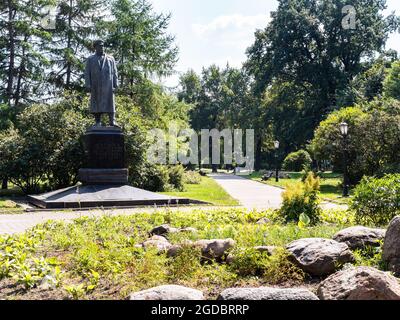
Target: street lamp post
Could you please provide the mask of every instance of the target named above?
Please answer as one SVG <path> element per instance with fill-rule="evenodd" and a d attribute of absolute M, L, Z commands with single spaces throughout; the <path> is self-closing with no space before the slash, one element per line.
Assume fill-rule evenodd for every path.
<path fill-rule="evenodd" d="M 347 123 L 344 122 L 340 124 L 340 131 L 343 138 L 343 189 L 343 197 L 349 197 L 349 181 L 348 168 L 347 147 L 348 142 L 347 140 L 349 127 Z"/>
<path fill-rule="evenodd" d="M 275 174 L 276 182 L 279 182 L 279 175 L 278 158 L 278 148 L 279 150 L 280 143 L 279 141 L 275 141 L 274 143 L 275 151 L 275 160 L 276 172 Z"/>

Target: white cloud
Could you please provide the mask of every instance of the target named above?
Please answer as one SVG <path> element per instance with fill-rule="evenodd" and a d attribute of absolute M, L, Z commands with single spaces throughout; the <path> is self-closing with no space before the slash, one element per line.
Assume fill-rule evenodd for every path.
<path fill-rule="evenodd" d="M 205 36 L 216 32 L 227 31 L 233 31 L 239 29 L 249 29 L 254 31 L 254 29 L 266 26 L 269 21 L 269 16 L 265 14 L 254 15 L 250 16 L 246 16 L 239 14 L 232 15 L 226 15 L 220 16 L 216 18 L 210 22 L 206 24 L 193 24 L 192 27 L 194 32 L 199 36 Z"/>

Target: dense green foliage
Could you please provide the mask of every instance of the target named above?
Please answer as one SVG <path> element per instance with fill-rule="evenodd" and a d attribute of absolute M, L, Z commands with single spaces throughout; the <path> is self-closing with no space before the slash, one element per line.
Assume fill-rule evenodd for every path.
<path fill-rule="evenodd" d="M 299 150 L 299 151 L 291 153 L 286 157 L 283 163 L 283 169 L 287 171 L 297 172 L 301 172 L 303 170 L 311 167 L 312 161 L 310 154 L 307 151 L 303 150 Z"/>
<path fill-rule="evenodd" d="M 69 104 L 61 103 L 50 106 L 42 105 L 34 105 L 26 109 L 18 115 L 16 125 L 8 130 L 1 133 L 0 140 L 0 175 L 8 177 L 11 182 L 20 187 L 25 192 L 38 192 L 45 181 L 52 187 L 59 188 L 68 186 L 76 182 L 78 169 L 83 167 L 83 150 L 80 139 L 88 123 L 81 113 L 69 108 Z"/>
<path fill-rule="evenodd" d="M 400 156 L 400 129 L 398 125 L 400 118 L 400 102 L 397 100 L 383 100 L 379 99 L 352 107 L 342 109 L 333 113 L 324 121 L 320 124 L 315 133 L 315 137 L 310 146 L 314 158 L 318 160 L 330 160 L 336 170 L 341 171 L 343 161 L 345 144 L 340 133 L 339 124 L 344 121 L 349 124 L 349 133 L 346 144 L 346 149 L 349 165 L 349 172 L 351 183 L 357 183 L 365 175 L 381 175 L 385 173 L 398 172 L 398 160 Z"/>
<path fill-rule="evenodd" d="M 355 218 L 358 223 L 377 225 L 381 225 L 383 226 L 389 223 L 394 217 L 400 213 L 400 177 L 399 173 L 394 175 L 387 175 L 382 178 L 364 178 L 354 191 L 354 197 L 351 203 L 351 209 L 355 211 Z"/>
<path fill-rule="evenodd" d="M 318 177 L 314 177 L 314 173 L 310 172 L 304 182 L 291 185 L 288 186 L 282 196 L 283 200 L 283 204 L 279 211 L 279 215 L 283 217 L 286 222 L 300 222 L 303 218 L 313 224 L 319 223 L 322 210 L 319 206 L 319 197 L 320 181 Z"/>
<path fill-rule="evenodd" d="M 398 100 L 400 100 L 400 61 L 394 61 L 389 70 L 386 78 L 383 85 L 385 94 L 387 97 L 394 98 Z"/>

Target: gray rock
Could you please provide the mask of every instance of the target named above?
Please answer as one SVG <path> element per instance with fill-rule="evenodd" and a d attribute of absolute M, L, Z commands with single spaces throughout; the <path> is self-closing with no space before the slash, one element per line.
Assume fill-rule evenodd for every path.
<path fill-rule="evenodd" d="M 180 245 L 172 245 L 167 251 L 167 257 L 170 258 L 176 257 L 182 249 L 182 246 Z"/>
<path fill-rule="evenodd" d="M 195 228 L 189 227 L 185 227 L 187 228 L 183 228 L 179 229 L 179 232 L 194 233 L 198 232 L 197 231 L 197 229 Z"/>
<path fill-rule="evenodd" d="M 263 218 L 259 220 L 259 222 L 258 220 L 256 224 L 261 225 L 265 225 L 271 223 L 271 221 L 267 218 Z"/>
<path fill-rule="evenodd" d="M 334 235 L 333 240 L 340 242 L 346 243 L 350 249 L 362 249 L 368 246 L 373 246 L 377 247 L 380 245 L 378 241 L 382 241 L 385 237 L 386 230 L 382 229 L 375 229 L 359 226 L 348 228 L 343 230 Z"/>
<path fill-rule="evenodd" d="M 201 291 L 181 286 L 173 285 L 164 285 L 166 286 L 161 286 L 142 291 L 133 293 L 129 296 L 129 300 L 151 300 L 155 301 L 162 300 L 204 300 L 204 296 Z"/>
<path fill-rule="evenodd" d="M 259 288 L 232 288 L 224 290 L 219 296 L 218 300 L 279 300 L 319 300 L 317 296 L 313 293 L 308 290 L 304 289 L 281 289 L 265 287 L 261 287 Z"/>
<path fill-rule="evenodd" d="M 383 260 L 388 263 L 389 269 L 395 273 L 396 275 L 400 275 L 400 216 L 393 218 L 390 224 L 385 236 L 383 250 Z"/>
<path fill-rule="evenodd" d="M 322 300 L 400 300 L 400 285 L 398 280 L 389 274 L 370 267 L 352 267 L 333 274 L 320 284 L 318 291 L 318 297 Z"/>
<path fill-rule="evenodd" d="M 194 245 L 201 248 L 202 253 L 203 257 L 207 258 L 208 259 L 213 259 L 211 258 L 219 259 L 226 255 L 227 251 L 235 246 L 235 241 L 232 239 L 215 239 L 213 240 L 202 240 L 196 241 Z"/>
<path fill-rule="evenodd" d="M 167 224 L 166 224 L 159 226 L 152 229 L 150 232 L 151 235 L 160 235 L 158 236 L 166 235 L 172 233 L 177 233 L 179 230 L 176 228 L 174 228 Z"/>
<path fill-rule="evenodd" d="M 335 272 L 338 265 L 348 263 L 354 261 L 354 256 L 347 245 L 333 240 L 317 238 L 311 238 L 307 239 L 302 239 L 294 241 L 286 247 L 290 254 L 289 259 L 304 271 L 313 276 L 324 276 Z"/>
<path fill-rule="evenodd" d="M 145 249 L 148 249 L 152 247 L 157 249 L 160 253 L 163 252 L 167 252 L 172 246 L 166 238 L 159 236 L 154 236 L 142 243 L 142 247 Z"/>
<path fill-rule="evenodd" d="M 253 248 L 257 251 L 258 251 L 262 253 L 266 253 L 270 256 L 274 254 L 277 249 L 277 247 L 275 246 L 258 246 Z"/>

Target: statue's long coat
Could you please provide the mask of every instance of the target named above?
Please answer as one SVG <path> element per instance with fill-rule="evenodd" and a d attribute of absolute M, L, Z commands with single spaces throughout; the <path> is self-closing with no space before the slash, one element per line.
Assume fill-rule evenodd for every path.
<path fill-rule="evenodd" d="M 92 55 L 86 60 L 85 81 L 86 87 L 90 90 L 91 94 L 90 113 L 115 113 L 115 101 L 113 92 L 118 86 L 118 75 L 115 61 L 113 57 L 106 55 L 104 57 L 102 65 L 101 66 L 97 55 Z"/>

